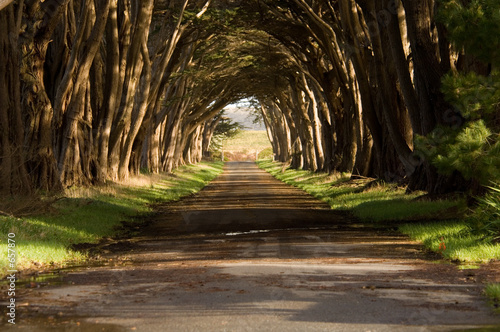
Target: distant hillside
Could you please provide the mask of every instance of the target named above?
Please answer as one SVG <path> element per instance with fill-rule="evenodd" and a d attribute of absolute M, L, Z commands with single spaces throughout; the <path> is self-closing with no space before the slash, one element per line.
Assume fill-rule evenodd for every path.
<path fill-rule="evenodd" d="M 224 142 L 224 153 L 227 160 L 234 161 L 255 160 L 256 152 L 258 152 L 258 158 L 260 159 L 272 157 L 272 148 L 267 136 L 266 131 L 258 130 L 244 130 L 234 137 Z"/>
<path fill-rule="evenodd" d="M 249 109 L 244 107 L 229 106 L 225 108 L 225 116 L 229 117 L 234 121 L 244 125 L 246 129 L 250 130 L 265 131 L 265 127 L 263 123 L 261 124 L 254 124 L 253 119 L 250 115 Z"/>

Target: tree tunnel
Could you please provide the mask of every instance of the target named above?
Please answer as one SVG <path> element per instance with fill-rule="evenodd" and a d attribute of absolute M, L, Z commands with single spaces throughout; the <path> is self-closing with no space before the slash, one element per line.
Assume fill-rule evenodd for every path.
<path fill-rule="evenodd" d="M 1 72 L 1 170 L 0 189 L 7 193 L 50 190 L 77 185 L 84 185 L 125 178 L 144 169 L 153 172 L 170 172 L 180 165 L 200 161 L 209 144 L 223 108 L 244 98 L 255 100 L 264 120 L 277 159 L 295 168 L 377 177 L 392 181 L 405 181 L 411 189 L 423 189 L 434 192 L 456 189 L 471 184 L 458 171 L 441 173 L 428 160 L 428 141 L 416 139 L 431 134 L 437 128 L 460 128 L 466 123 L 463 116 L 441 90 L 442 79 L 450 71 L 486 70 L 491 64 L 481 59 L 473 59 L 460 48 L 455 48 L 448 38 L 446 22 L 435 18 L 449 2 L 398 0 L 374 1 L 356 0 L 143 0 L 48 0 L 41 1 L 15 1 L 0 11 Z M 432 142 L 437 145 L 447 139 L 442 135 Z"/>

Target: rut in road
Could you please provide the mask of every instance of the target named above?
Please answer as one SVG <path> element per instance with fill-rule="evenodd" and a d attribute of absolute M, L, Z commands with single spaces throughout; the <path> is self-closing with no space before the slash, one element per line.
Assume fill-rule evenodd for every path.
<path fill-rule="evenodd" d="M 36 289 L 22 289 L 21 301 L 28 304 L 19 307 L 19 322 L 16 331 L 72 330 L 143 331 L 446 331 L 500 324 L 500 317 L 494 315 L 481 294 L 481 276 L 473 271 L 458 271 L 454 265 L 432 263 L 418 244 L 393 231 L 359 224 L 347 214 L 333 211 L 326 205 L 298 189 L 284 184 L 251 163 L 226 163 L 225 172 L 202 191 L 180 201 L 159 206 L 136 236 L 109 244 L 103 250 L 112 263 L 106 266 L 61 271 L 59 283 Z"/>

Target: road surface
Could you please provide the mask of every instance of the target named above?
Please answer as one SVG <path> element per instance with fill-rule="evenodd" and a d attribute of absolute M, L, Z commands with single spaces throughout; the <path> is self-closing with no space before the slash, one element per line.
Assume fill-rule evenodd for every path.
<path fill-rule="evenodd" d="M 223 174 L 199 193 L 178 202 L 159 206 L 138 233 L 130 238 L 110 242 L 100 248 L 110 264 L 63 270 L 50 280 L 39 279 L 34 282 L 35 288 L 21 289 L 16 326 L 0 325 L 1 330 L 14 331 L 323 331 L 450 331 L 486 327 L 493 331 L 500 326 L 500 316 L 494 314 L 481 293 L 481 273 L 474 270 L 458 270 L 454 265 L 432 261 L 419 245 L 392 231 L 360 224 L 347 214 L 333 211 L 326 205 L 298 189 L 285 185 L 251 163 L 227 163 Z"/>

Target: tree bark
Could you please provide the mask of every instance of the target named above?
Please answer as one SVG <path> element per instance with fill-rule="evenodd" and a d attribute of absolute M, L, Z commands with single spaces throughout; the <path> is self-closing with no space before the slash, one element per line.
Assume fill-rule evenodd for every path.
<path fill-rule="evenodd" d="M 26 139 L 25 143 L 28 148 L 26 152 L 26 161 L 28 165 L 28 171 L 31 175 L 34 187 L 44 190 L 58 190 L 62 188 L 62 184 L 60 180 L 53 146 L 53 123 L 54 111 L 45 86 L 44 78 L 46 55 L 48 46 L 52 35 L 69 1 L 52 0 L 41 3 L 34 1 L 26 1 L 23 22 L 27 28 L 21 36 L 20 40 L 22 55 L 21 73 L 20 74 L 22 83 L 21 88 L 23 98 L 22 103 L 23 112 L 27 118 Z"/>
<path fill-rule="evenodd" d="M 23 1 L 21 1 L 17 8 L 13 4 L 0 12 L 0 61 L 3 65 L 0 68 L 0 194 L 5 196 L 14 195 L 27 195 L 31 194 L 33 190 L 26 165 L 23 143 L 24 141 L 24 126 L 21 108 L 20 81 L 19 73 L 20 69 L 18 45 L 18 41 L 22 15 Z"/>
<path fill-rule="evenodd" d="M 144 62 L 150 59 L 143 59 L 143 43 L 147 42 L 149 34 L 149 30 L 153 9 L 154 0 L 148 0 L 139 2 L 138 12 L 133 15 L 134 8 L 130 8 L 131 18 L 131 25 L 126 24 L 125 28 L 130 27 L 130 31 L 126 32 L 123 37 L 126 41 L 127 46 L 122 58 L 122 63 L 121 70 L 125 70 L 121 87 L 121 98 L 117 114 L 114 120 L 114 125 L 111 130 L 109 141 L 108 161 L 108 176 L 112 179 L 116 179 L 120 178 L 120 157 L 125 151 L 124 145 L 130 132 L 130 128 L 135 102 L 135 98 L 140 96 L 137 92 L 137 88 L 140 82 L 143 71 Z M 130 37 L 130 43 L 127 41 Z"/>
<path fill-rule="evenodd" d="M 63 125 L 61 129 L 63 134 L 58 159 L 58 164 L 60 180 L 63 185 L 68 186 L 92 181 L 91 174 L 85 174 L 81 166 L 92 162 L 91 160 L 93 153 L 80 154 L 82 146 L 78 146 L 78 136 L 80 135 L 78 126 L 81 121 L 86 125 L 91 127 L 91 122 L 82 121 L 85 113 L 90 106 L 86 101 L 89 87 L 88 82 L 91 67 L 103 37 L 106 25 L 111 0 L 99 1 L 100 6 L 94 10 L 91 1 L 87 2 L 89 7 L 87 7 L 88 15 L 86 22 L 87 27 L 82 27 L 82 31 L 91 28 L 87 39 L 80 44 L 74 47 L 75 53 L 73 57 L 78 64 L 74 68 L 76 80 L 68 85 L 73 85 L 70 99 L 68 101 L 67 111 L 64 111 L 64 106 L 59 110 L 60 114 L 64 114 Z M 64 99 L 67 94 L 63 92 L 60 97 Z M 59 105 L 65 104 L 59 100 L 55 102 Z"/>
<path fill-rule="evenodd" d="M 102 182 L 106 181 L 108 177 L 108 168 L 109 142 L 112 125 L 118 103 L 121 97 L 120 57 L 120 53 L 118 21 L 118 0 L 111 0 L 110 5 L 108 20 L 106 28 L 106 42 L 108 46 L 106 54 L 106 70 L 104 92 L 105 98 L 98 120 L 96 141 L 97 145 L 96 152 L 97 151 L 99 163 L 99 171 L 97 175 L 97 181 Z M 128 24 L 127 15 L 124 18 L 124 25 Z"/>
<path fill-rule="evenodd" d="M 128 178 L 129 167 L 129 163 L 131 156 L 134 141 L 136 138 L 138 133 L 141 128 L 143 120 L 147 110 L 148 105 L 147 101 L 149 96 L 149 92 L 151 75 L 151 66 L 148 49 L 145 40 L 143 40 L 142 57 L 144 62 L 143 69 L 143 73 L 141 79 L 141 83 L 139 87 L 138 96 L 136 96 L 136 104 L 135 106 L 136 110 L 132 116 L 131 127 L 124 144 L 124 150 L 120 156 L 119 177 L 122 180 Z"/>

